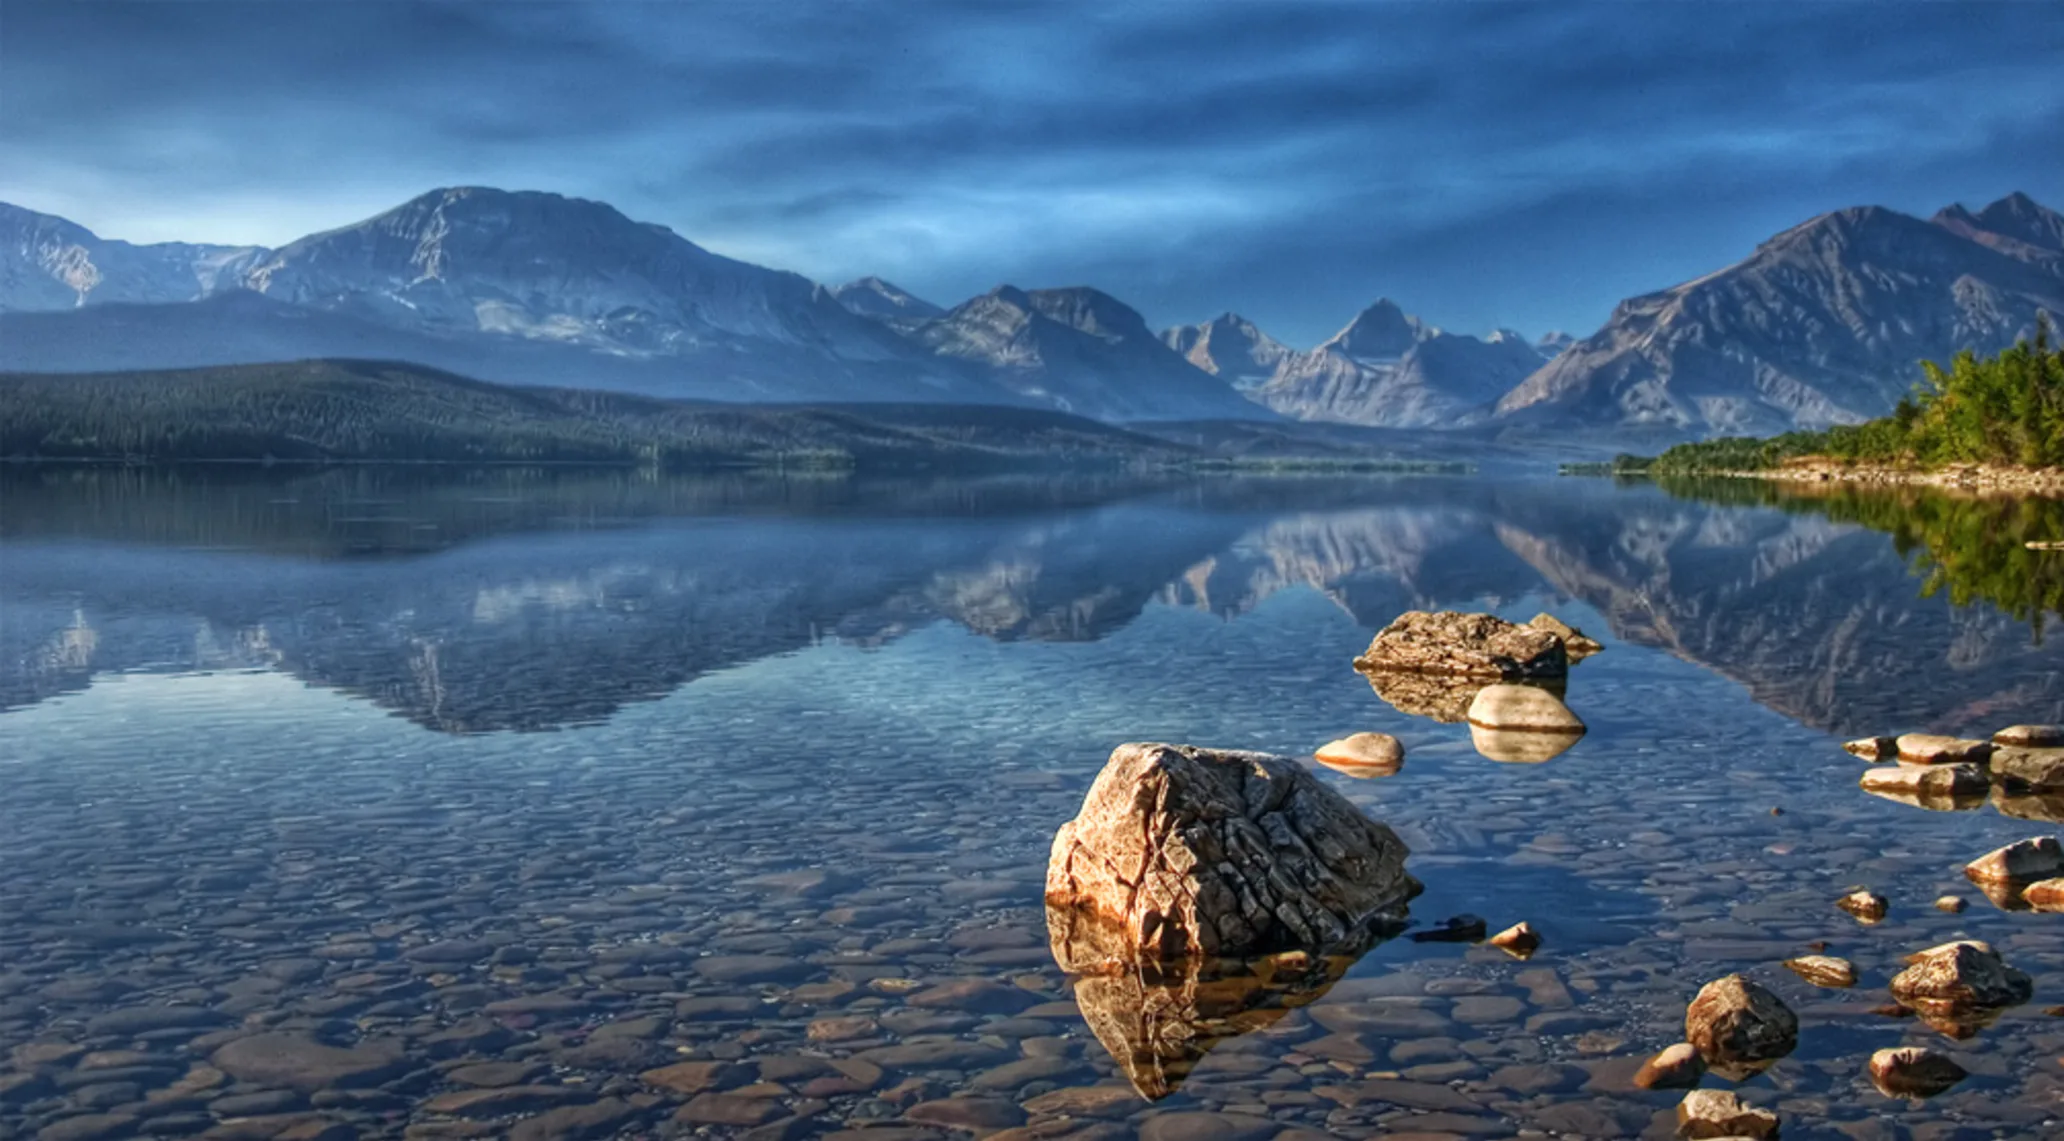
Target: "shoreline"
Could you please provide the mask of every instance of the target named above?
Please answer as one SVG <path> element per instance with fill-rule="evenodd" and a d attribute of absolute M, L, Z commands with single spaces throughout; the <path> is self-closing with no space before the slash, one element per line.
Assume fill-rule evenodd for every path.
<path fill-rule="evenodd" d="M 1647 473 L 1652 478 L 1729 478 L 1752 479 L 1778 483 L 1814 485 L 1832 483 L 1891 486 L 1923 486 L 1978 494 L 2023 495 L 2064 498 L 2064 468 L 2031 469 L 1993 465 L 1962 464 L 1927 470 L 1866 465 L 1849 465 L 1823 461 L 1793 463 L 1778 468 L 1751 470 L 1725 470 Z"/>

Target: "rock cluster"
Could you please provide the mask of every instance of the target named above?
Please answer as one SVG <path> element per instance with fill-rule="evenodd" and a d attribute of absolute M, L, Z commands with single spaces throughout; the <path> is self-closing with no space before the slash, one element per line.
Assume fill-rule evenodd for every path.
<path fill-rule="evenodd" d="M 1370 819 L 1300 764 L 1264 754 L 1161 744 L 1129 744 L 1118 746 L 1093 784 L 1076 818 L 1059 828 L 1052 845 L 1045 894 L 1050 907 L 1084 910 L 1115 928 L 1128 954 L 1148 960 L 1254 955 L 1285 949 L 1317 950 L 1356 943 L 1370 924 L 1399 914 L 1421 887 L 1404 869 L 1406 847 L 1389 828 Z"/>

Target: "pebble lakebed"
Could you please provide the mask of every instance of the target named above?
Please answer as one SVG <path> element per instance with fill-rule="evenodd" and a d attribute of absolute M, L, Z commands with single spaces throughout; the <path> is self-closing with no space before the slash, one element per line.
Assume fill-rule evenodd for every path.
<path fill-rule="evenodd" d="M 0 1136 L 49 1139 L 129 1137 L 848 1137 L 871 1141 L 975 1135 L 1180 1138 L 1674 1136 L 1679 1093 L 1632 1088 L 1639 1064 L 1683 1035 L 1683 1007 L 1706 981 L 1739 970 L 1780 995 L 1801 1017 L 1800 1048 L 1737 1092 L 1778 1115 L 1786 1138 L 2041 1137 L 2064 1128 L 2064 1018 L 2064 916 L 1999 912 L 1961 876 L 1971 857 L 2057 826 L 1997 811 L 1932 812 L 1865 794 L 1839 739 L 1766 710 L 1714 672 L 1614 638 L 1602 616 L 1545 594 L 1496 602 L 1513 619 L 1549 608 L 1606 641 L 1606 652 L 1572 670 L 1567 699 L 1592 730 L 1568 752 L 1542 764 L 1496 764 L 1475 754 L 1466 727 L 1399 715 L 1347 665 L 1371 633 L 1314 591 L 1286 591 L 1232 622 L 1161 603 L 1093 643 L 996 643 L 939 622 L 873 648 L 831 641 L 715 674 L 596 723 L 543 734 L 440 735 L 345 695 L 266 672 L 118 677 L 1 716 Z M 1315 770 L 1410 845 L 1420 927 L 1466 912 L 1541 929 L 1543 948 L 1523 962 L 1487 946 L 1393 939 L 1376 947 L 1317 1001 L 1211 1051 L 1173 1096 L 1147 1103 L 1087 1030 L 1048 948 L 1041 894 L 1049 841 L 1118 741 L 1164 738 L 1296 755 L 1358 728 L 1396 733 L 1408 749 L 1400 774 L 1366 781 Z M 1963 935 L 1987 940 L 2035 982 L 2035 998 L 1961 1043 L 1880 1010 L 1903 955 Z M 1909 1043 L 1944 1048 L 1973 1076 L 1924 1103 L 1885 1098 L 1864 1069 L 1872 1050 Z M 1779 965 L 1821 947 L 1857 966 L 1854 989 L 1817 989 Z M 1888 918 L 1864 925 L 1834 905 L 1857 886 L 1889 897 Z M 2022 717 L 1988 708 L 1957 729 L 1978 733 Z M 1944 893 L 1970 901 L 1960 915 L 1934 909 Z"/>

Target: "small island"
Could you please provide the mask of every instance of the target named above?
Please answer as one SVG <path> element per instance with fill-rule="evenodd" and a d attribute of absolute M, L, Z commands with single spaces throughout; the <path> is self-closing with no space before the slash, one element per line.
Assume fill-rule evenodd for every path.
<path fill-rule="evenodd" d="M 1619 455 L 1599 474 L 1672 476 L 1725 476 L 1795 482 L 1917 483 L 2013 493 L 2064 495 L 2064 350 L 2053 345 L 2048 320 L 2040 320 L 2035 335 L 1985 360 L 1966 350 L 1946 368 L 1924 361 L 1924 381 L 1887 416 L 1859 424 L 1788 433 L 1764 439 L 1731 437 L 1678 445 L 1654 457 Z"/>

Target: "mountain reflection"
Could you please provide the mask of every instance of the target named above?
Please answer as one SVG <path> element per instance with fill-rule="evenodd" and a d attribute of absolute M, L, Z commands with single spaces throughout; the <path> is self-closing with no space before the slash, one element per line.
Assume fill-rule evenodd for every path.
<path fill-rule="evenodd" d="M 2027 624 L 2058 608 L 2061 557 L 1986 536 L 2056 535 L 2055 507 L 2037 508 L 2010 533 L 1995 508 L 1840 500 L 1838 505 L 1712 501 L 1577 480 L 1398 479 L 1157 481 L 1148 477 L 875 483 L 832 479 L 651 478 L 632 473 L 364 471 L 304 475 L 111 471 L 8 474 L 0 503 L 0 709 L 34 703 L 112 671 L 268 668 L 354 694 L 439 731 L 535 730 L 594 721 L 710 673 L 834 638 L 870 646 L 944 620 L 996 641 L 1090 641 L 1112 635 L 1151 606 L 1187 606 L 1234 619 L 1288 588 L 1317 590 L 1371 632 L 1407 608 L 1491 607 L 1532 594 L 1560 594 L 1597 608 L 1619 639 L 1660 648 L 1735 678 L 1760 702 L 1808 724 L 1844 733 L 1948 723 L 2009 706 L 2032 719 L 2064 720 L 2064 656 L 2033 641 Z M 1941 590 L 1924 594 L 1904 551 L 1920 551 Z"/>

